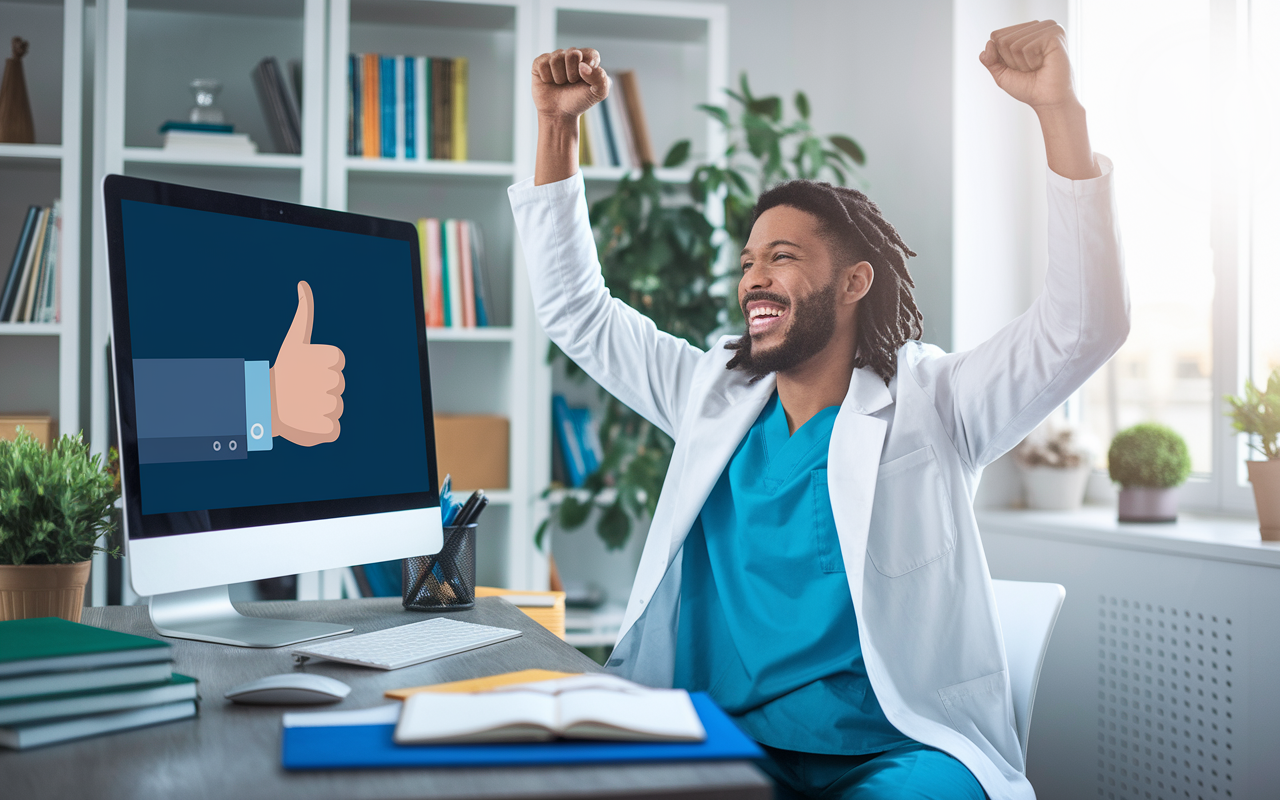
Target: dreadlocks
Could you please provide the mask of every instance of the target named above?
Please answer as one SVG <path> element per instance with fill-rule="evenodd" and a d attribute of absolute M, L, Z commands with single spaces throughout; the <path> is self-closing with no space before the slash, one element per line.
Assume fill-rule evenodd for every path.
<path fill-rule="evenodd" d="M 906 264 L 907 258 L 916 256 L 872 201 L 861 191 L 808 180 L 792 180 L 769 189 L 759 197 L 752 214 L 753 225 L 765 211 L 778 206 L 792 207 L 816 216 L 833 257 L 838 264 L 870 263 L 875 273 L 871 288 L 858 304 L 858 344 L 854 368 L 869 367 L 888 383 L 896 373 L 896 352 L 906 341 L 922 338 L 922 316 L 913 298 L 914 285 Z M 726 366 L 730 370 L 743 366 L 750 348 L 749 333 L 725 346 L 737 352 Z"/>

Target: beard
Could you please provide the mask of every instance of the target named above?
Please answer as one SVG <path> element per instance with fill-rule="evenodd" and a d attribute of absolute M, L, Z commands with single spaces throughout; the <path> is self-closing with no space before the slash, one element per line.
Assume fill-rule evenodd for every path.
<path fill-rule="evenodd" d="M 833 279 L 828 285 L 796 300 L 792 308 L 790 325 L 783 333 L 783 340 L 774 347 L 762 350 L 755 349 L 749 331 L 725 347 L 737 352 L 726 366 L 746 372 L 753 383 L 772 373 L 783 372 L 800 365 L 824 349 L 833 337 L 836 325 L 835 297 L 837 292 L 837 281 Z M 748 293 L 742 300 L 744 316 L 747 316 L 745 307 L 748 302 L 759 299 L 785 303 L 787 299 L 772 293 L 759 291 Z"/>

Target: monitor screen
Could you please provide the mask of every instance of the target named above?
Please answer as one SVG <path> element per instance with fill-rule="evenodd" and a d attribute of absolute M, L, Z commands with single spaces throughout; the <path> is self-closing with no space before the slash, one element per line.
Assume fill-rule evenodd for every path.
<path fill-rule="evenodd" d="M 111 175 L 106 185 L 115 365 L 129 540 L 439 507 L 423 304 L 416 236 L 413 225 Z"/>

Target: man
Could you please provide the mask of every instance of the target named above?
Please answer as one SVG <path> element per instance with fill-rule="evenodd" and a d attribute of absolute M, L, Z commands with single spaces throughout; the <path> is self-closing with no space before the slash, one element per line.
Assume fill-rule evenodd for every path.
<path fill-rule="evenodd" d="M 1117 350 L 1128 333 L 1128 311 L 1107 161 L 1091 151 L 1083 109 L 1074 95 L 1062 28 L 1052 22 L 1032 22 L 994 32 L 979 58 L 1003 90 L 1037 111 L 1049 158 L 1049 265 L 1044 292 L 1031 309 L 977 349 L 953 355 L 917 342 L 922 330 L 905 265 L 910 250 L 864 194 L 810 182 L 789 182 L 762 194 L 741 260 L 739 295 L 749 330 L 702 353 L 611 297 L 601 278 L 576 161 L 578 116 L 608 94 L 610 82 L 596 50 L 574 49 L 541 55 L 532 66 L 539 132 L 535 178 L 509 189 L 539 317 L 552 340 L 606 389 L 674 437 L 676 445 L 610 668 L 641 683 L 708 691 L 771 756 L 764 764 L 783 797 L 1032 798 L 1015 727 L 1006 661 L 972 504 L 982 468 L 1018 443 Z"/>

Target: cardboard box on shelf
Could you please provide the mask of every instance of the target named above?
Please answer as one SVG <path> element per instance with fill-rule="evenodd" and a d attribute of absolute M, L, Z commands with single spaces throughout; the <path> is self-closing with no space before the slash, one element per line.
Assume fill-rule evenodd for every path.
<path fill-rule="evenodd" d="M 0 415 L 0 439 L 13 440 L 17 438 L 19 426 L 23 427 L 47 448 L 57 436 L 57 428 L 56 423 L 52 417 L 32 414 L 26 415 Z"/>
<path fill-rule="evenodd" d="M 455 493 L 459 491 L 505 489 L 509 487 L 509 420 L 501 416 L 487 415 L 436 414 L 434 419 L 438 468 L 441 481 L 446 473 L 452 475 L 452 487 Z"/>

